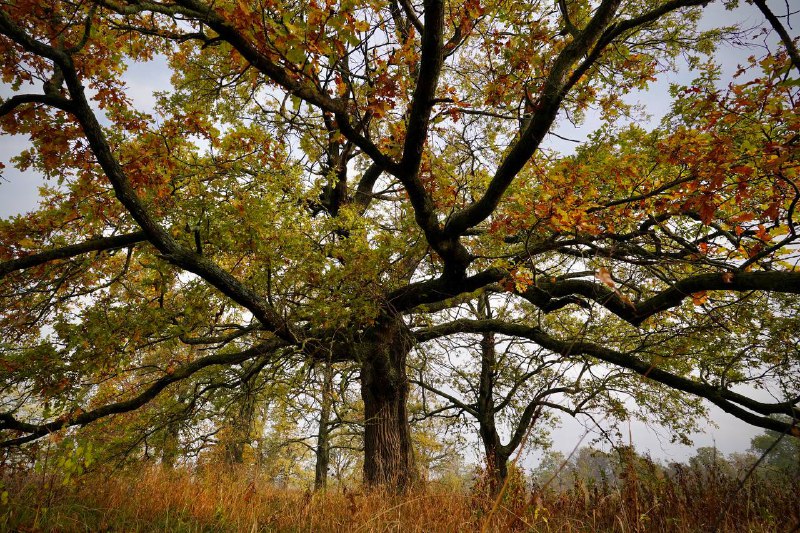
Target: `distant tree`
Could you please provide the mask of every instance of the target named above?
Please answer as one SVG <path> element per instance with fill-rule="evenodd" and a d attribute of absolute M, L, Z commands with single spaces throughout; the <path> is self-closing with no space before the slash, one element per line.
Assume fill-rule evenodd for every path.
<path fill-rule="evenodd" d="M 720 452 L 715 446 L 705 446 L 697 449 L 694 455 L 688 459 L 688 465 L 696 471 L 714 477 L 721 475 L 729 475 L 733 474 L 731 467 L 724 453 Z"/>
<path fill-rule="evenodd" d="M 789 437 L 782 433 L 768 430 L 764 434 L 754 437 L 751 441 L 750 451 L 760 457 L 765 454 L 763 463 L 768 471 L 773 474 L 781 474 L 790 476 L 800 479 L 800 441 Z"/>
<path fill-rule="evenodd" d="M 533 468 L 531 474 L 534 490 L 541 490 L 545 488 L 556 491 L 566 488 L 570 482 L 562 475 L 568 465 L 568 459 L 565 454 L 557 450 L 549 449 L 543 453 L 542 457 L 538 464 Z"/>
<path fill-rule="evenodd" d="M 576 484 L 586 487 L 602 487 L 604 491 L 613 488 L 619 489 L 627 484 L 632 489 L 640 479 L 652 483 L 657 477 L 664 475 L 664 468 L 646 456 L 641 455 L 629 446 L 617 446 L 608 452 L 585 445 L 568 458 L 562 452 L 552 451 L 545 453 L 541 462 L 532 472 L 534 485 L 540 489 L 546 486 L 554 490 L 564 490 Z"/>

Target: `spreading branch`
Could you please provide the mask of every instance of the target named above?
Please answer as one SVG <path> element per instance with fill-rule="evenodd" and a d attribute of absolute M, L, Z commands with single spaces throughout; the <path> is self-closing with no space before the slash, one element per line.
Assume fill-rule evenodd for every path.
<path fill-rule="evenodd" d="M 424 342 L 448 335 L 460 333 L 480 333 L 488 331 L 531 340 L 540 346 L 565 357 L 587 355 L 613 365 L 631 370 L 646 378 L 663 384 L 674 389 L 683 391 L 708 400 L 730 414 L 752 425 L 777 431 L 792 431 L 792 434 L 800 438 L 800 432 L 789 423 L 771 417 L 771 415 L 785 414 L 794 419 L 800 418 L 799 400 L 772 404 L 760 402 L 735 392 L 675 374 L 659 368 L 632 355 L 579 340 L 566 341 L 558 339 L 548 334 L 542 329 L 494 319 L 477 320 L 461 319 L 429 328 L 419 330 L 414 334 L 418 342 Z"/>
<path fill-rule="evenodd" d="M 25 435 L 0 442 L 0 448 L 20 445 L 40 438 L 48 434 L 73 426 L 83 426 L 111 415 L 134 411 L 151 401 L 170 385 L 188 378 L 205 368 L 222 365 L 227 366 L 238 364 L 262 355 L 270 354 L 287 345 L 283 340 L 274 338 L 246 350 L 234 353 L 219 353 L 203 357 L 176 369 L 157 380 L 136 396 L 130 399 L 109 404 L 87 411 L 82 411 L 66 415 L 54 421 L 36 424 L 23 422 L 14 417 L 12 413 L 0 413 L 0 430 L 24 433 Z"/>
<path fill-rule="evenodd" d="M 66 259 L 92 252 L 107 251 L 132 246 L 146 240 L 146 234 L 142 231 L 110 237 L 102 237 L 88 240 L 81 243 L 53 249 L 0 263 L 0 279 L 13 272 L 23 270 L 58 260 Z"/>

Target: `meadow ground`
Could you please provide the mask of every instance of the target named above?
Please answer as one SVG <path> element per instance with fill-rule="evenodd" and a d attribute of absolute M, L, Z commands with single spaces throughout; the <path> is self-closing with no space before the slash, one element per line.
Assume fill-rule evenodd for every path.
<path fill-rule="evenodd" d="M 489 497 L 479 481 L 469 488 L 459 488 L 435 482 L 424 483 L 403 495 L 336 486 L 322 493 L 299 488 L 281 488 L 246 471 L 167 469 L 151 467 L 136 470 L 95 472 L 67 478 L 56 474 L 5 475 L 0 506 L 0 529 L 4 531 L 163 531 L 190 532 L 233 531 L 256 532 L 400 531 L 404 532 L 503 531 L 581 532 L 596 531 L 647 532 L 733 531 L 774 532 L 797 531 L 800 516 L 800 480 L 751 477 L 744 482 L 720 472 L 686 469 L 669 476 L 632 472 L 617 486 L 576 479 L 572 485 L 558 490 L 533 488 L 514 481 L 506 486 L 500 498 Z"/>

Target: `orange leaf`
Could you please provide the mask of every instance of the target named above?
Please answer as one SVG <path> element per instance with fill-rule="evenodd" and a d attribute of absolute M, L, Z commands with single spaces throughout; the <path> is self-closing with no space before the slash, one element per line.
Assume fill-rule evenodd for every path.
<path fill-rule="evenodd" d="M 603 284 L 613 289 L 616 288 L 616 285 L 612 278 L 610 271 L 606 267 L 601 267 L 595 275 Z"/>
<path fill-rule="evenodd" d="M 691 295 L 694 305 L 699 306 L 705 303 L 708 299 L 707 291 L 699 291 L 701 292 L 692 293 Z"/>

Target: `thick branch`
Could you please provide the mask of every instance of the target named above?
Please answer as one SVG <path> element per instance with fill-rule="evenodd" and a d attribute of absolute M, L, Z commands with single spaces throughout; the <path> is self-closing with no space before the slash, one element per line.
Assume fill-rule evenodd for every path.
<path fill-rule="evenodd" d="M 405 14 L 409 21 L 421 35 L 424 33 L 424 27 L 422 23 L 417 16 L 409 0 L 398 0 L 399 5 L 401 6 Z"/>
<path fill-rule="evenodd" d="M 678 281 L 669 288 L 643 301 L 634 303 L 624 299 L 616 292 L 600 283 L 586 280 L 568 279 L 553 283 L 542 282 L 520 294 L 525 298 L 541 308 L 549 302 L 545 298 L 545 294 L 553 298 L 560 298 L 577 295 L 593 300 L 624 320 L 637 326 L 653 315 L 677 306 L 686 298 L 697 292 L 717 290 L 741 292 L 757 290 L 796 294 L 800 294 L 800 272 L 787 272 L 763 271 L 761 272 L 737 272 L 701 274 Z"/>
<path fill-rule="evenodd" d="M 236 302 L 249 310 L 265 326 L 287 340 L 294 340 L 294 336 L 280 315 L 260 296 L 240 282 L 212 261 L 181 245 L 153 219 L 131 185 L 123 169 L 113 155 L 102 130 L 86 99 L 81 85 L 69 61 L 64 67 L 66 82 L 76 104 L 76 114 L 94 154 L 112 185 L 117 197 L 145 232 L 150 240 L 168 261 L 199 276 Z"/>
<path fill-rule="evenodd" d="M 496 171 L 485 193 L 480 199 L 451 217 L 445 228 L 445 233 L 450 236 L 460 236 L 468 229 L 486 219 L 496 208 L 505 192 L 520 171 L 536 151 L 553 123 L 560 109 L 563 99 L 570 88 L 566 83 L 570 71 L 578 60 L 589 51 L 611 21 L 619 5 L 621 0 L 603 0 L 585 29 L 563 49 L 555 61 L 542 88 L 535 111 L 529 123 Z"/>
<path fill-rule="evenodd" d="M 356 188 L 353 199 L 362 215 L 365 213 L 373 198 L 373 189 L 383 170 L 376 164 L 371 164 L 364 172 Z"/>
<path fill-rule="evenodd" d="M 631 355 L 582 341 L 563 341 L 550 336 L 541 329 L 497 320 L 472 320 L 462 319 L 415 332 L 416 339 L 420 342 L 458 333 L 477 333 L 492 331 L 502 334 L 530 339 L 542 347 L 564 356 L 588 355 L 614 365 L 634 371 L 644 377 L 663 384 L 669 387 L 707 399 L 727 412 L 746 422 L 759 427 L 783 432 L 790 430 L 791 424 L 772 418 L 768 415 L 784 414 L 796 419 L 800 418 L 800 411 L 795 402 L 786 402 L 774 404 L 763 403 L 734 392 L 674 374 L 656 367 Z M 796 428 L 791 430 L 793 435 L 800 437 L 800 432 Z"/>
<path fill-rule="evenodd" d="M 454 254 L 458 252 L 457 247 L 445 245 L 442 241 L 441 231 L 431 196 L 425 189 L 419 177 L 420 166 L 428 132 L 430 119 L 443 62 L 444 0 L 425 0 L 425 22 L 421 48 L 421 57 L 418 76 L 410 107 L 402 158 L 398 168 L 399 172 L 397 176 L 406 189 L 413 208 L 416 222 L 424 232 L 428 242 L 447 264 L 455 260 Z"/>
<path fill-rule="evenodd" d="M 507 276 L 507 272 L 499 268 L 491 268 L 477 274 L 461 279 L 454 279 L 443 277 L 428 281 L 413 283 L 389 294 L 388 299 L 393 309 L 399 312 L 404 312 L 416 306 L 439 302 L 464 294 L 472 292 L 499 281 Z"/>
<path fill-rule="evenodd" d="M 65 98 L 53 95 L 39 94 L 20 94 L 4 100 L 0 104 L 0 117 L 4 116 L 12 112 L 19 106 L 29 103 L 35 103 L 42 104 L 57 108 L 67 112 L 72 112 L 72 105 L 70 101 Z"/>
<path fill-rule="evenodd" d="M 90 106 L 70 56 L 64 52 L 35 40 L 29 36 L 9 18 L 5 11 L 0 10 L 0 31 L 28 50 L 41 56 L 51 59 L 62 73 L 73 103 L 72 111 L 81 125 L 92 151 L 113 187 L 117 197 L 140 226 L 151 243 L 172 263 L 201 277 L 236 302 L 249 310 L 260 322 L 286 340 L 294 341 L 295 337 L 282 317 L 262 298 L 212 261 L 182 246 L 153 219 L 131 185 L 123 169 L 113 154 L 102 129 Z"/>
<path fill-rule="evenodd" d="M 567 85 L 571 87 L 578 82 L 583 75 L 592 67 L 605 49 L 613 40 L 625 33 L 635 29 L 640 28 L 654 22 L 667 14 L 680 8 L 702 6 L 708 4 L 710 0 L 673 0 L 637 17 L 620 22 L 609 27 L 603 34 L 596 45 L 581 64 L 577 67 L 571 75 Z"/>
<path fill-rule="evenodd" d="M 146 234 L 140 231 L 129 234 L 91 239 L 82 243 L 67 246 L 0 263 L 0 279 L 12 272 L 29 268 L 56 260 L 69 258 L 91 252 L 110 250 L 130 246 L 146 240 Z"/>
<path fill-rule="evenodd" d="M 539 399 L 535 399 L 528 404 L 524 410 L 520 419 L 508 443 L 501 448 L 510 456 L 521 443 L 528 431 L 529 427 L 535 424 L 541 412 L 542 406 Z"/>
<path fill-rule="evenodd" d="M 263 54 L 231 24 L 218 15 L 212 7 L 196 0 L 178 0 L 178 4 L 193 11 L 197 14 L 197 18 L 218 33 L 220 37 L 229 43 L 254 67 L 292 94 L 324 110 L 334 113 L 347 113 L 347 105 L 345 101 L 331 98 L 310 84 L 299 81 L 282 67 Z"/>
<path fill-rule="evenodd" d="M 766 4 L 765 0 L 751 0 L 757 6 L 779 36 L 782 42 L 786 48 L 793 65 L 800 72 L 800 56 L 792 38 L 779 20 Z"/>
<path fill-rule="evenodd" d="M 536 151 L 555 119 L 565 96 L 568 92 L 599 58 L 603 50 L 615 39 L 624 33 L 646 25 L 677 9 L 706 4 L 708 0 L 673 0 L 640 16 L 612 25 L 611 21 L 620 3 L 618 0 L 605 0 L 598 8 L 589 24 L 565 47 L 556 60 L 541 91 L 536 110 L 525 130 L 521 132 L 520 137 L 496 171 L 483 197 L 451 217 L 445 228 L 446 236 L 463 235 L 465 231 L 486 219 L 494 211 L 508 187 L 519 172 Z M 588 56 L 571 72 L 578 60 L 584 56 Z"/>
<path fill-rule="evenodd" d="M 133 6 L 121 6 L 111 2 L 103 2 L 110 8 L 121 14 L 133 14 L 143 11 L 169 14 L 174 17 L 175 9 L 187 17 L 195 19 L 213 29 L 218 35 L 217 39 L 223 40 L 231 45 L 249 64 L 288 92 L 304 101 L 336 116 L 337 125 L 344 136 L 360 148 L 387 171 L 395 171 L 395 163 L 387 157 L 368 139 L 359 133 L 350 120 L 350 106 L 347 100 L 342 98 L 332 98 L 312 83 L 304 81 L 293 72 L 276 63 L 268 55 L 263 53 L 233 25 L 215 12 L 214 8 L 198 0 L 179 0 L 176 6 L 167 6 L 145 2 L 140 2 Z"/>

